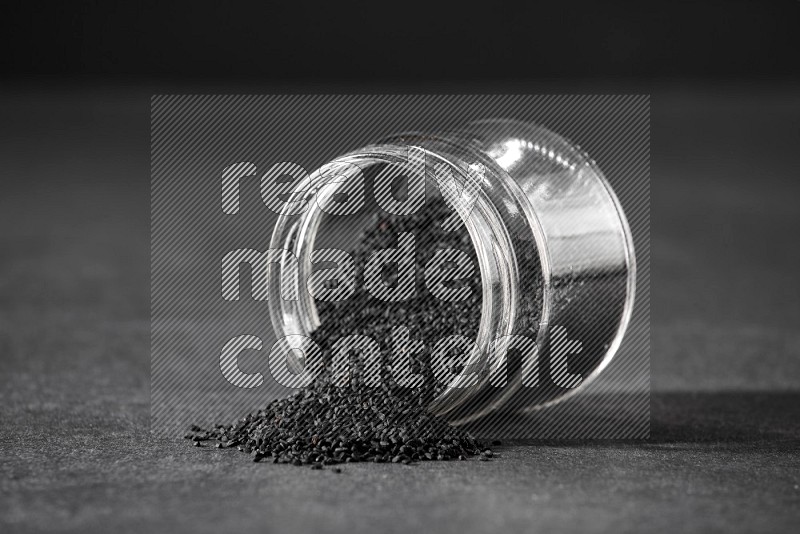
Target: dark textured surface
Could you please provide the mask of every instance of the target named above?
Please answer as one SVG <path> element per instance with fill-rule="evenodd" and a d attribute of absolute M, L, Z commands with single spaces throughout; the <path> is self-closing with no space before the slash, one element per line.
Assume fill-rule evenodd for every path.
<path fill-rule="evenodd" d="M 119 405 L 41 406 L 4 410 L 3 448 L 9 451 L 3 461 L 3 521 L 9 527 L 32 530 L 225 532 L 245 528 L 272 531 L 473 532 L 546 530 L 550 531 L 787 532 L 798 523 L 800 457 L 797 453 L 800 394 L 758 394 L 654 395 L 652 440 L 638 443 L 546 443 L 495 447 L 501 456 L 490 462 L 439 462 L 407 466 L 392 464 L 348 464 L 341 474 L 286 465 L 256 464 L 238 451 L 191 447 L 187 441 L 149 440 L 147 402 L 122 401 Z"/>
<path fill-rule="evenodd" d="M 675 531 L 708 532 L 792 531 L 800 525 L 800 348 L 796 238 L 800 220 L 796 179 L 799 108 L 796 91 L 734 94 L 713 91 L 709 94 L 670 94 L 653 97 L 652 250 L 652 439 L 646 442 L 530 443 L 500 447 L 501 457 L 491 462 L 347 466 L 342 473 L 252 463 L 238 452 L 192 447 L 184 440 L 154 440 L 149 436 L 147 95 L 125 93 L 7 96 L 1 108 L 4 191 L 0 202 L 0 288 L 0 531 L 146 531 L 227 532 L 241 529 L 326 531 L 549 531 L 556 532 Z"/>

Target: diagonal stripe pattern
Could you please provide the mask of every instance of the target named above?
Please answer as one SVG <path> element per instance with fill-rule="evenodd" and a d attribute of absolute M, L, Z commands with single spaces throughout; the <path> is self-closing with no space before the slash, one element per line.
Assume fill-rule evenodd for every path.
<path fill-rule="evenodd" d="M 183 433 L 189 425 L 231 421 L 293 391 L 270 373 L 274 337 L 264 300 L 248 298 L 257 274 L 240 268 L 239 300 L 225 299 L 223 293 L 234 288 L 220 285 L 236 277 L 221 277 L 225 257 L 234 250 L 266 251 L 277 215 L 266 206 L 261 176 L 270 171 L 284 174 L 292 162 L 309 173 L 335 157 L 399 131 L 425 131 L 455 128 L 474 120 L 503 117 L 538 123 L 580 144 L 597 162 L 618 194 L 632 229 L 638 265 L 636 302 L 632 320 L 620 350 L 604 373 L 575 397 L 552 407 L 526 412 L 525 405 L 510 403 L 505 410 L 473 425 L 475 434 L 507 439 L 635 439 L 649 436 L 649 97 L 610 95 L 462 95 L 285 95 L 265 96 L 164 95 L 151 98 L 151 428 L 157 435 L 174 436 Z M 227 342 L 236 339 L 232 346 L 239 355 L 236 362 L 221 357 Z M 234 363 L 245 378 L 235 385 L 225 378 Z M 338 248 L 347 248 L 359 228 L 356 221 Z M 358 346 L 372 355 L 367 341 Z"/>

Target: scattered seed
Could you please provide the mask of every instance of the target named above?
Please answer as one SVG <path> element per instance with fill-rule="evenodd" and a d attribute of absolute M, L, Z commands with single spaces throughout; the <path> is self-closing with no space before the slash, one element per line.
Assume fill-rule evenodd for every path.
<path fill-rule="evenodd" d="M 473 277 L 461 282 L 472 289 L 470 298 L 456 302 L 440 300 L 419 288 L 412 300 L 396 302 L 377 300 L 361 285 L 346 302 L 317 301 L 321 324 L 311 337 L 322 347 L 323 372 L 310 386 L 287 398 L 272 401 L 262 409 L 228 425 L 217 425 L 209 431 L 193 425 L 189 437 L 199 447 L 201 440 L 216 439 L 247 453 L 255 451 L 254 462 L 271 455 L 273 463 L 288 463 L 297 466 L 310 464 L 312 469 L 320 469 L 325 465 L 366 461 L 410 464 L 416 461 L 464 459 L 478 455 L 483 462 L 493 455 L 465 432 L 428 413 L 426 407 L 448 386 L 437 381 L 431 365 L 430 344 L 444 337 L 455 334 L 476 338 L 481 312 L 481 282 L 475 253 L 466 228 L 445 232 L 440 223 L 452 213 L 442 201 L 426 203 L 426 209 L 409 216 L 389 216 L 374 219 L 373 226 L 365 228 L 354 254 L 357 272 L 362 272 L 367 259 L 375 250 L 396 247 L 399 232 L 412 232 L 415 236 L 417 269 L 423 269 L 438 250 L 447 248 L 464 250 L 476 266 Z M 365 335 L 377 341 L 381 348 L 381 370 L 378 388 L 366 383 L 363 363 L 356 354 L 351 360 L 350 383 L 347 387 L 332 384 L 332 348 L 336 341 L 350 334 Z M 411 367 L 422 379 L 422 385 L 413 389 L 397 385 L 391 373 L 392 329 L 394 325 L 407 326 L 410 339 L 422 341 L 427 349 L 412 355 Z M 539 328 L 535 313 L 530 312 L 531 322 Z M 389 284 L 397 274 L 383 274 Z"/>

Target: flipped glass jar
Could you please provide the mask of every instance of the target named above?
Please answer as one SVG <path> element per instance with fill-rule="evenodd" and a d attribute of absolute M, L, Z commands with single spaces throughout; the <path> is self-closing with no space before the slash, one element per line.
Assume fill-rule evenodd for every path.
<path fill-rule="evenodd" d="M 320 324 L 316 303 L 304 285 L 313 269 L 311 255 L 323 235 L 352 235 L 359 223 L 332 222 L 312 199 L 322 190 L 333 196 L 347 184 L 348 175 L 377 166 L 408 165 L 410 149 L 424 157 L 425 186 L 445 197 L 467 229 L 478 260 L 482 291 L 480 322 L 474 348 L 464 366 L 430 406 L 430 410 L 456 424 L 469 423 L 498 410 L 529 411 L 558 402 L 580 391 L 606 367 L 619 347 L 633 310 L 636 268 L 631 232 L 619 201 L 597 165 L 576 146 L 545 128 L 516 121 L 483 119 L 455 131 L 398 134 L 334 159 L 299 183 L 289 199 L 307 204 L 307 210 L 279 215 L 269 248 L 289 250 L 299 260 L 297 277 L 287 282 L 282 269 L 270 269 L 268 302 L 272 324 L 278 338 L 297 335 L 309 337 Z M 296 301 L 280 298 L 287 283 L 301 284 Z M 303 369 L 302 352 L 292 350 L 287 357 L 298 359 L 288 366 Z"/>

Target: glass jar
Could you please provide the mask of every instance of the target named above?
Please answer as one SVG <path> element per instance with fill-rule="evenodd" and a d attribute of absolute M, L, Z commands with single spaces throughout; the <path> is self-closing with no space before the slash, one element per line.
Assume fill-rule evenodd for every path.
<path fill-rule="evenodd" d="M 325 220 L 319 206 L 310 199 L 326 185 L 345 184 L 348 176 L 375 165 L 408 165 L 410 149 L 425 157 L 425 179 L 446 197 L 469 233 L 478 261 L 482 286 L 481 317 L 474 349 L 465 368 L 429 407 L 455 424 L 470 422 L 498 410 L 531 410 L 562 400 L 581 390 L 606 367 L 618 349 L 632 313 L 636 270 L 631 232 L 619 201 L 597 165 L 580 148 L 545 128 L 510 120 L 481 120 L 457 130 L 439 133 L 402 133 L 336 158 L 304 179 L 289 197 L 307 202 L 308 210 L 281 213 L 272 235 L 271 248 L 288 250 L 298 259 L 299 275 L 288 283 L 304 284 L 312 270 L 311 254 Z M 275 268 L 269 274 L 269 310 L 276 336 L 309 336 L 319 324 L 315 300 L 303 286 L 296 300 L 281 299 L 281 286 L 287 283 Z M 516 344 L 517 351 L 510 350 L 512 335 L 527 336 L 532 342 Z M 302 358 L 301 353 L 292 350 L 293 357 Z"/>

